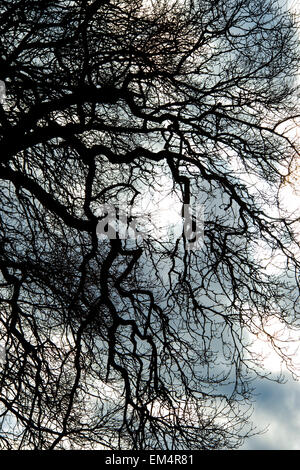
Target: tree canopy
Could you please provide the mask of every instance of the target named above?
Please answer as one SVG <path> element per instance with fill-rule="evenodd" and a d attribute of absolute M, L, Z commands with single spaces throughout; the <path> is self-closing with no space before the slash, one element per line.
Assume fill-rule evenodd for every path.
<path fill-rule="evenodd" d="M 297 142 L 288 131 L 299 119 L 297 72 L 299 52 L 295 17 L 274 0 L 80 0 L 68 1 L 2 0 L 0 8 L 0 78 L 6 85 L 6 98 L 0 102 L 0 149 L 1 206 L 0 245 L 1 294 L 0 339 L 6 353 L 0 371 L 1 448 L 6 449 L 227 449 L 238 447 L 252 431 L 250 415 L 254 379 L 269 375 L 255 349 L 255 337 L 264 331 L 278 354 L 292 367 L 283 343 L 268 333 L 267 324 L 275 319 L 290 330 L 299 328 L 299 240 L 296 217 L 281 207 L 281 191 L 297 157 Z M 190 250 L 184 232 L 175 239 L 165 227 L 162 236 L 148 227 L 148 237 L 127 239 L 100 237 L 96 227 L 102 219 L 101 208 L 104 204 L 119 205 L 144 216 L 148 209 L 160 215 L 160 224 L 168 225 L 172 210 L 186 205 L 202 207 L 204 227 L 202 245 Z M 268 268 L 274 258 L 281 260 L 278 270 Z"/>

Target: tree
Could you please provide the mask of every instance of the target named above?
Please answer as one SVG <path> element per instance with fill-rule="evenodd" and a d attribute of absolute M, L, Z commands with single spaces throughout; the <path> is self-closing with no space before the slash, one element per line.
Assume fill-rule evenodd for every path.
<path fill-rule="evenodd" d="M 280 190 L 297 156 L 297 146 L 286 129 L 298 119 L 296 71 L 299 57 L 295 17 L 271 0 L 163 0 L 26 1 L 2 0 L 0 15 L 0 78 L 6 85 L 6 98 L 0 106 L 1 138 L 1 339 L 7 353 L 1 369 L 1 444 L 4 449 L 106 448 L 111 449 L 213 449 L 238 447 L 253 430 L 248 415 L 252 405 L 253 380 L 258 376 L 269 376 L 250 342 L 261 332 L 266 332 L 275 349 L 289 365 L 287 354 L 280 341 L 268 334 L 267 323 L 275 318 L 288 329 L 298 328 L 299 265 L 296 217 L 281 208 Z M 190 250 L 185 230 L 177 238 L 158 235 L 146 224 L 148 235 L 138 239 L 100 238 L 97 225 L 103 221 L 102 204 L 126 207 L 130 212 L 144 202 L 153 211 L 161 198 L 168 213 L 174 207 L 201 205 L 204 211 L 203 246 Z M 281 256 L 280 274 L 267 270 L 265 258 L 271 261 L 274 255 Z"/>

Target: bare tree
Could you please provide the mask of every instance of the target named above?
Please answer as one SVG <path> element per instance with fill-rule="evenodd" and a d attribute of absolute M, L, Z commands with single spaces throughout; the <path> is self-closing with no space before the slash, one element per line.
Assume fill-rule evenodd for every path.
<path fill-rule="evenodd" d="M 280 189 L 289 175 L 297 153 L 296 144 L 285 130 L 298 119 L 296 72 L 299 55 L 295 19 L 275 1 L 265 0 L 129 0 L 59 1 L 3 0 L 0 9 L 0 79 L 5 83 L 6 97 L 0 104 L 1 140 L 1 311 L 0 336 L 6 355 L 1 368 L 1 445 L 3 449 L 107 448 L 112 449 L 214 449 L 238 447 L 253 430 L 249 418 L 253 385 L 256 376 L 269 376 L 251 344 L 254 336 L 265 331 L 277 352 L 291 365 L 283 345 L 268 333 L 266 325 L 273 318 L 289 329 L 298 328 L 299 264 L 296 218 L 280 209 Z M 131 210 L 144 203 L 160 214 L 159 199 L 164 199 L 165 216 L 175 206 L 198 204 L 204 209 L 203 246 L 190 250 L 185 230 L 178 238 L 157 235 L 147 225 L 148 235 L 134 239 L 101 239 L 97 231 L 102 204 L 125 205 Z M 265 268 L 275 255 L 281 257 L 279 275 Z"/>

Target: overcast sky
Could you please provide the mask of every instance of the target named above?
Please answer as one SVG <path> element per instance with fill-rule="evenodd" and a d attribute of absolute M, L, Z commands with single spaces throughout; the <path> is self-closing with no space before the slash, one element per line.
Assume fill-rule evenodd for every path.
<path fill-rule="evenodd" d="M 262 429 L 269 426 L 268 431 L 262 435 L 251 438 L 246 442 L 242 449 L 257 450 L 300 450 L 300 381 L 296 382 L 292 377 L 290 373 L 285 372 L 287 382 L 284 384 L 280 384 L 265 380 L 258 382 L 256 392 L 258 394 L 254 408 L 253 420 L 256 426 Z M 274 373 L 280 372 L 280 362 L 276 355 L 266 344 L 258 340 L 255 347 L 259 351 L 265 352 L 265 359 L 264 363 L 266 368 Z M 283 195 L 286 205 L 294 211 L 300 212 L 300 191 L 294 191 L 290 188 L 286 188 Z M 300 376 L 300 331 L 292 333 L 293 361 L 295 365 L 295 369 Z M 300 167 L 298 171 L 300 177 Z"/>
<path fill-rule="evenodd" d="M 256 391 L 259 395 L 256 400 L 254 409 L 253 420 L 256 425 L 262 429 L 267 426 L 269 431 L 261 435 L 248 439 L 244 444 L 243 449 L 252 450 L 300 450 L 300 383 L 293 380 L 290 374 L 286 373 L 287 383 L 283 384 L 278 384 L 265 380 L 257 383 L 257 387 Z M 293 191 L 287 188 L 285 194 L 285 199 L 287 206 L 295 210 L 300 210 L 300 189 L 298 195 Z M 269 367 L 274 371 L 279 367 L 275 357 L 271 355 L 266 360 Z M 300 9 L 299 0 L 290 0 L 290 5 L 299 15 Z M 294 358 L 296 363 L 300 363 L 300 352 Z M 300 338 L 298 338 L 299 343 L 300 345 Z"/>
<path fill-rule="evenodd" d="M 252 437 L 246 441 L 242 449 L 247 450 L 300 450 L 300 383 L 291 380 L 284 384 L 278 384 L 267 381 L 264 381 L 258 384 L 257 391 L 260 395 L 257 399 L 253 419 L 257 427 L 263 429 L 268 426 L 268 431 L 261 435 Z"/>

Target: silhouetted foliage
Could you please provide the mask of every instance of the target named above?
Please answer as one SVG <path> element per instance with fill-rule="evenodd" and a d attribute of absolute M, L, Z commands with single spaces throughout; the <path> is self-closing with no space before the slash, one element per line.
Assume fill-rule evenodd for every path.
<path fill-rule="evenodd" d="M 295 74 L 298 60 L 298 40 L 292 16 L 272 0 L 159 0 L 151 2 L 136 0 L 54 1 L 2 0 L 0 8 L 0 79 L 6 83 L 6 98 L 0 106 L 1 138 L 1 257 L 1 340 L 7 351 L 1 369 L 1 445 L 3 449 L 107 448 L 112 449 L 214 449 L 238 447 L 251 431 L 250 415 L 253 379 L 268 374 L 251 344 L 256 335 L 266 330 L 269 320 L 276 318 L 289 328 L 298 328 L 299 262 L 297 258 L 296 220 L 280 208 L 280 190 L 296 156 L 296 145 L 286 130 L 298 115 Z M 153 232 L 142 240 L 100 239 L 96 232 L 101 204 L 149 202 L 153 208 L 160 198 L 182 204 L 201 204 L 204 208 L 204 238 L 202 248 L 188 251 L 185 237 L 164 239 Z M 265 266 L 274 255 L 281 255 L 279 275 Z M 281 357 L 288 359 L 281 343 L 268 337 Z"/>

